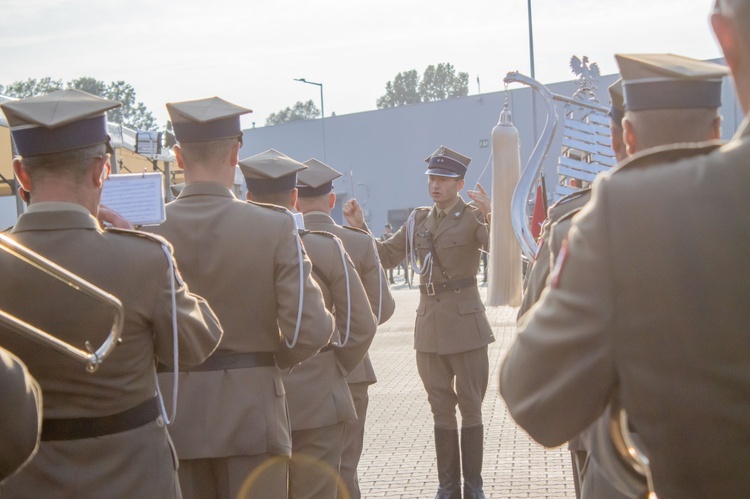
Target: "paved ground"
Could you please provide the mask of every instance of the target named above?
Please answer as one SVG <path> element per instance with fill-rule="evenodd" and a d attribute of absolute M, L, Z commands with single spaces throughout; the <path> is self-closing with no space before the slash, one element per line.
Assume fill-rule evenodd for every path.
<path fill-rule="evenodd" d="M 379 329 L 370 352 L 379 380 L 370 390 L 370 401 L 363 454 L 359 470 L 363 498 L 434 498 L 437 487 L 437 473 L 434 447 L 432 418 L 423 388 L 417 372 L 413 344 L 413 327 L 419 291 L 396 285 L 393 290 L 397 305 L 395 315 Z M 516 309 L 505 307 L 489 307 L 487 312 L 497 340 L 489 349 L 491 375 L 488 392 L 483 407 L 485 430 L 485 450 L 483 471 L 485 495 L 492 498 L 560 498 L 575 497 L 568 451 L 564 448 L 546 450 L 534 442 L 513 423 L 497 391 L 497 369 L 514 335 Z"/>

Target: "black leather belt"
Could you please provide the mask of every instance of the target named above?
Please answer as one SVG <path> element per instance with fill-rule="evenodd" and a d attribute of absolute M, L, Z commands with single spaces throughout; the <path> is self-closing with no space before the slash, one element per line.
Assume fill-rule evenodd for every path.
<path fill-rule="evenodd" d="M 215 352 L 202 363 L 196 366 L 180 369 L 180 372 L 220 371 L 221 370 L 276 366 L 275 357 L 274 352 L 249 352 L 243 353 L 221 352 Z M 157 367 L 157 372 L 164 373 L 174 372 L 174 368 L 160 363 Z"/>
<path fill-rule="evenodd" d="M 41 441 L 47 441 L 73 440 L 99 437 L 131 430 L 154 421 L 159 415 L 157 399 L 153 397 L 134 407 L 119 413 L 102 417 L 58 419 L 43 419 Z"/>
<path fill-rule="evenodd" d="M 450 290 L 458 292 L 461 289 L 475 286 L 477 283 L 476 277 L 475 277 L 439 282 L 432 282 L 426 285 L 419 285 L 420 293 L 431 296 Z"/>

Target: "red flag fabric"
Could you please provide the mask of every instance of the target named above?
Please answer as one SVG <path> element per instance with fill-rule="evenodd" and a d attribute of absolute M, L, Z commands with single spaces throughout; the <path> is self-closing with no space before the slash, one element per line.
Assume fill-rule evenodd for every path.
<path fill-rule="evenodd" d="M 544 196 L 542 185 L 538 183 L 537 187 L 531 226 L 531 232 L 534 239 L 538 241 L 541 231 L 542 224 L 546 218 L 546 211 L 545 207 L 546 203 Z"/>

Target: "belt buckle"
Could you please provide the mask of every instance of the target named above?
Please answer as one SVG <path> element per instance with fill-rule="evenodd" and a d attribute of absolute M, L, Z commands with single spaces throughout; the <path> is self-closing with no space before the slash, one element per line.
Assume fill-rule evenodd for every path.
<path fill-rule="evenodd" d="M 436 292 L 435 291 L 434 284 L 433 282 L 429 282 L 426 286 L 426 291 L 428 296 L 435 296 Z"/>

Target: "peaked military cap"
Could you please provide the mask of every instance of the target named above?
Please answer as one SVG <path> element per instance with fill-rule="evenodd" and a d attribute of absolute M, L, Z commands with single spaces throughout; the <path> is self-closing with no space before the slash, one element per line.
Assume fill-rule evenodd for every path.
<path fill-rule="evenodd" d="M 471 159 L 442 145 L 425 160 L 428 164 L 428 168 L 425 174 L 457 178 L 464 178 Z"/>
<path fill-rule="evenodd" d="M 298 175 L 298 192 L 300 197 L 314 197 L 330 193 L 333 189 L 333 181 L 343 175 L 329 166 L 318 160 L 313 158 L 303 162 L 309 168 Z"/>
<path fill-rule="evenodd" d="M 306 169 L 307 166 L 273 149 L 270 149 L 262 153 L 240 160 L 239 165 L 246 182 L 248 190 L 253 194 L 269 194 L 294 190 L 297 183 L 297 173 Z"/>
<path fill-rule="evenodd" d="M 623 90 L 626 111 L 658 109 L 717 108 L 721 105 L 721 94 L 722 78 L 729 73 L 726 66 L 672 54 L 615 54 L 623 81 Z"/>
<path fill-rule="evenodd" d="M 240 116 L 252 112 L 252 110 L 233 104 L 218 97 L 204 99 L 166 104 L 167 109 L 172 123 L 175 137 L 178 142 L 184 143 L 209 141 L 243 136 L 240 121 Z"/>
<path fill-rule="evenodd" d="M 107 131 L 106 111 L 122 106 L 119 102 L 101 98 L 79 90 L 72 89 L 59 91 L 22 100 L 5 102 L 0 105 L 7 119 L 18 153 L 22 156 L 32 156 L 57 153 L 78 149 L 102 143 L 106 143 L 111 153 L 110 138 Z"/>
<path fill-rule="evenodd" d="M 620 126 L 625 112 L 623 91 L 622 84 L 622 77 L 608 87 L 611 103 L 609 115 L 613 122 Z"/>

